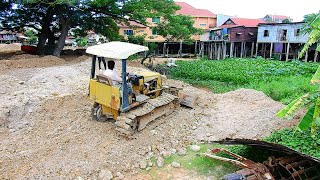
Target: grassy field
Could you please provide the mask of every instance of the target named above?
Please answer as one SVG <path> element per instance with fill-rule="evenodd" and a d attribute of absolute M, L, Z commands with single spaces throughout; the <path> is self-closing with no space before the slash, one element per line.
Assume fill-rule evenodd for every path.
<path fill-rule="evenodd" d="M 305 63 L 297 61 L 291 62 L 284 62 L 272 60 L 252 59 L 228 59 L 221 61 L 204 60 L 186 61 L 177 61 L 178 67 L 174 68 L 170 70 L 170 76 L 175 79 L 179 79 L 196 86 L 206 87 L 217 93 L 222 93 L 241 88 L 249 88 L 261 91 L 275 100 L 280 101 L 286 104 L 307 92 L 316 88 L 310 85 L 309 82 L 318 65 L 317 63 Z"/>
<path fill-rule="evenodd" d="M 188 61 L 177 61 L 178 67 L 174 68 L 170 70 L 170 77 L 181 80 L 194 85 L 208 88 L 217 93 L 222 93 L 241 88 L 249 88 L 261 91 L 273 99 L 281 102 L 287 104 L 302 95 L 312 90 L 316 90 L 317 87 L 311 86 L 309 83 L 319 64 L 317 63 L 306 63 L 297 61 L 289 62 L 283 62 L 274 60 L 254 59 L 229 59 L 221 61 L 202 60 Z M 320 137 L 319 132 L 316 136 L 316 138 L 312 138 L 308 132 L 300 132 L 293 129 L 286 129 L 272 133 L 271 137 L 266 137 L 266 141 L 282 144 L 301 152 L 320 159 Z M 231 150 L 245 156 L 255 154 L 250 152 L 250 148 L 245 147 L 237 148 L 231 148 Z M 256 158 L 258 157 L 253 157 L 249 156 L 249 158 Z M 260 157 L 262 159 L 267 157 Z"/>

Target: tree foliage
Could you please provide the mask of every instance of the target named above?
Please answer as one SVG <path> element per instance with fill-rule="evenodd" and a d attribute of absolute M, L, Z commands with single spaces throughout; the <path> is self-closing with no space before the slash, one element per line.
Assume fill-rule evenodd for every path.
<path fill-rule="evenodd" d="M 300 59 L 309 48 L 310 46 L 319 41 L 320 37 L 320 13 L 316 14 L 315 13 L 313 14 L 306 15 L 304 18 L 304 21 L 306 24 L 304 28 L 304 32 L 309 34 L 308 40 L 299 54 Z M 320 46 L 318 46 L 316 50 L 319 51 L 320 51 Z"/>
<path fill-rule="evenodd" d="M 146 24 L 146 17 L 162 17 L 167 24 L 178 24 L 180 20 L 187 19 L 180 16 L 174 17 L 175 12 L 180 8 L 176 5 L 173 0 L 40 0 L 22 0 L 18 1 L 8 0 L 0 2 L 1 20 L 4 27 L 19 29 L 25 27 L 32 27 L 38 31 L 38 51 L 39 55 L 48 54 L 59 56 L 64 46 L 64 43 L 70 29 L 75 27 L 80 35 L 91 30 L 106 37 L 111 41 L 121 39 L 117 22 L 127 22 L 131 20 Z M 191 26 L 191 21 L 183 21 L 180 25 L 185 27 L 180 29 L 184 36 L 169 29 L 160 32 L 166 35 L 168 30 L 177 39 L 188 38 L 193 31 L 189 31 L 185 30 Z"/>

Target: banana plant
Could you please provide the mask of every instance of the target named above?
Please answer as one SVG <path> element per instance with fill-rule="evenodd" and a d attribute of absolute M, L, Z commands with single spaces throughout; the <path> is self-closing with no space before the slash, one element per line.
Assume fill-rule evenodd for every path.
<path fill-rule="evenodd" d="M 311 135 L 314 136 L 316 131 L 317 131 L 318 127 L 320 127 L 320 66 L 319 66 L 316 72 L 313 76 L 310 82 L 312 84 L 310 85 L 318 86 L 317 90 L 315 91 L 310 92 L 300 97 L 293 101 L 283 109 L 279 112 L 277 114 L 278 117 L 289 119 L 292 119 L 295 114 L 302 108 L 304 107 L 308 109 L 307 113 L 304 116 L 300 122 L 297 128 L 300 131 L 306 131 L 311 128 Z"/>
<path fill-rule="evenodd" d="M 310 92 L 293 101 L 287 106 L 279 112 L 278 111 L 277 116 L 283 118 L 292 119 L 294 115 L 297 111 L 303 107 L 306 107 L 308 110 L 300 122 L 297 128 L 300 131 L 307 131 L 310 127 L 311 131 L 311 136 L 315 137 L 315 133 L 320 125 L 320 65 L 316 72 L 313 76 L 310 82 L 312 86 L 313 85 L 318 87 L 316 91 Z M 304 29 L 305 33 L 309 33 L 309 36 L 307 42 L 299 54 L 300 59 L 310 46 L 318 42 L 320 38 L 320 10 L 319 13 L 306 15 L 305 18 L 306 25 Z M 320 51 L 320 46 L 315 50 Z"/>

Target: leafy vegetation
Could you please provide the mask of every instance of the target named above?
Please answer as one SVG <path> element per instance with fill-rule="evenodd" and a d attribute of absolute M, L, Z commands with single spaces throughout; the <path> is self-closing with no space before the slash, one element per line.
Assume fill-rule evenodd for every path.
<path fill-rule="evenodd" d="M 317 138 L 312 138 L 310 135 L 310 131 L 303 132 L 297 131 L 294 129 L 284 129 L 284 130 L 273 132 L 273 134 L 269 137 L 265 138 L 265 140 L 271 142 L 281 144 L 296 150 L 300 152 L 320 159 L 320 133 L 316 131 L 315 137 Z"/>
<path fill-rule="evenodd" d="M 171 69 L 170 74 L 173 78 L 185 81 L 191 84 L 208 88 L 217 93 L 222 93 L 240 88 L 250 88 L 262 91 L 273 99 L 287 104 L 303 94 L 316 89 L 316 87 L 311 86 L 309 83 L 313 73 L 315 73 L 317 69 L 317 63 L 305 63 L 297 61 L 289 62 L 291 63 L 285 62 L 268 60 L 256 59 L 227 59 L 222 61 L 199 60 L 193 61 L 177 61 L 178 67 Z"/>
<path fill-rule="evenodd" d="M 189 40 L 193 34 L 199 31 L 192 26 L 194 22 L 188 17 L 181 15 L 175 15 L 175 12 L 181 8 L 175 4 L 173 0 L 110 0 L 106 1 L 74 0 L 24 0 L 20 1 L 8 0 L 0 1 L 0 14 L 1 26 L 12 29 L 17 29 L 27 27 L 31 27 L 38 31 L 38 55 L 49 54 L 59 56 L 65 44 L 65 40 L 68 34 L 69 30 L 76 28 L 80 31 L 84 32 L 93 31 L 104 36 L 111 41 L 120 39 L 118 23 L 123 22 L 129 24 L 128 21 L 134 21 L 149 25 L 146 20 L 148 18 L 162 17 L 159 26 L 166 25 L 166 29 L 161 30 L 158 35 L 163 35 L 178 40 Z M 173 31 L 178 27 L 178 31 Z"/>
<path fill-rule="evenodd" d="M 317 70 L 313 76 L 310 82 L 311 84 L 316 86 L 318 88 L 315 90 L 310 90 L 304 95 L 293 101 L 286 107 L 277 114 L 280 117 L 284 118 L 291 119 L 297 111 L 303 107 L 306 107 L 308 110 L 305 115 L 300 122 L 297 128 L 300 132 L 304 131 L 305 132 L 310 129 L 311 137 L 316 139 L 317 131 L 320 125 L 320 69 L 320 65 Z M 299 55 L 300 58 L 303 54 L 303 53 L 307 51 L 310 46 L 314 44 L 319 41 L 320 35 L 320 28 L 319 30 L 320 22 L 320 13 L 316 14 L 305 15 L 306 28 L 305 26 L 304 31 L 310 33 L 307 41 Z M 315 51 L 320 51 L 320 47 L 319 45 Z"/>

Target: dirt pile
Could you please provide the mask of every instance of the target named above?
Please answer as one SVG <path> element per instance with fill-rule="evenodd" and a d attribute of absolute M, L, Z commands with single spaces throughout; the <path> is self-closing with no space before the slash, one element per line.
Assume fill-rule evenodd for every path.
<path fill-rule="evenodd" d="M 101 171 L 111 171 L 114 175 L 117 171 L 126 174 L 137 171 L 142 161 L 147 162 L 164 154 L 173 153 L 192 142 L 207 140 L 214 140 L 227 137 L 260 137 L 269 133 L 274 129 L 278 129 L 284 125 L 273 114 L 284 106 L 270 99 L 260 92 L 242 89 L 224 94 L 216 94 L 190 86 L 179 81 L 169 80 L 164 80 L 165 84 L 183 87 L 185 92 L 200 96 L 195 109 L 191 109 L 182 107 L 178 108 L 169 116 L 160 118 L 149 125 L 142 131 L 138 133 L 130 140 L 124 138 L 117 133 L 113 122 L 101 122 L 93 121 L 91 115 L 92 102 L 87 98 L 90 67 L 91 62 L 88 60 L 77 63 L 51 67 L 34 68 L 12 69 L 0 74 L 0 97 L 1 101 L 0 106 L 0 178 L 15 179 L 45 179 L 52 178 L 69 179 L 78 177 L 96 179 Z M 128 67 L 129 72 L 136 72 L 144 69 L 135 67 Z M 117 73 L 121 68 L 121 61 L 116 61 Z M 32 58 L 41 63 L 40 58 Z"/>
<path fill-rule="evenodd" d="M 9 52 L 20 51 L 21 49 L 21 44 L 19 43 L 14 43 L 10 44 L 0 44 L 0 52 Z"/>
<path fill-rule="evenodd" d="M 7 60 L 1 60 L 0 63 L 0 69 L 1 71 L 16 68 L 28 68 L 45 67 L 57 65 L 61 65 L 65 63 L 66 63 L 65 60 L 62 59 L 54 56 L 46 56 L 40 57 L 35 55 L 23 54 L 22 55 L 18 55 L 14 56 Z"/>

